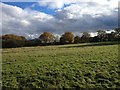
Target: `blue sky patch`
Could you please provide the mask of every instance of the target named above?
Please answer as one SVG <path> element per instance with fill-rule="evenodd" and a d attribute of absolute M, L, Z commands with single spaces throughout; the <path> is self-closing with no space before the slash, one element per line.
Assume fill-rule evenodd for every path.
<path fill-rule="evenodd" d="M 6 4 L 19 7 L 23 9 L 29 8 L 33 10 L 40 11 L 38 12 L 43 12 L 47 14 L 54 15 L 55 13 L 55 9 L 51 9 L 45 6 L 41 6 L 36 2 L 3 2 Z"/>

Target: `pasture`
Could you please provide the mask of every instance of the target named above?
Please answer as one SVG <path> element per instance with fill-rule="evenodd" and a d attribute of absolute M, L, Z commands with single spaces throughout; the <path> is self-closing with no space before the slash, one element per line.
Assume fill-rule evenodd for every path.
<path fill-rule="evenodd" d="M 120 76 L 119 78 L 120 72 L 119 66 L 118 51 L 118 46 L 117 44 L 109 45 L 89 44 L 71 44 L 67 45 L 49 46 L 26 47 L 18 48 L 3 49 L 2 52 L 2 85 L 4 89 L 12 88 L 19 89 L 17 88 L 30 89 L 38 88 L 45 89 L 49 89 L 47 90 L 54 88 L 58 89 L 59 88 L 67 88 L 71 89 L 76 88 L 120 88 Z"/>

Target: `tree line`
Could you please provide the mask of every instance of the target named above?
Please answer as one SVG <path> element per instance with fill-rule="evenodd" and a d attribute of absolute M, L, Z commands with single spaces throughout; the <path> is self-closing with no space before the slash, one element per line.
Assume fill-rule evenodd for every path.
<path fill-rule="evenodd" d="M 28 40 L 23 36 L 19 36 L 12 34 L 10 34 L 2 35 L 0 38 L 2 42 L 2 48 L 13 48 L 17 47 L 32 46 L 36 46 L 51 45 L 58 45 L 67 44 L 82 43 L 96 42 L 100 42 L 115 41 L 120 41 L 120 28 L 117 28 L 113 30 L 115 31 L 110 33 L 106 33 L 106 31 L 102 30 L 98 30 L 97 32 L 97 36 L 91 37 L 90 33 L 86 32 L 83 32 L 82 36 L 81 37 L 79 36 L 73 36 L 75 35 L 71 32 L 66 32 L 62 35 L 61 36 L 59 40 L 57 40 L 54 34 L 50 32 L 43 32 L 39 37 L 34 39 Z"/>

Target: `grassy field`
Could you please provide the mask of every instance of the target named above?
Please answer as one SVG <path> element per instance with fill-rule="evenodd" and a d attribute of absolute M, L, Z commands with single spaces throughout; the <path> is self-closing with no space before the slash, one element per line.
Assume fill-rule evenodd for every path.
<path fill-rule="evenodd" d="M 27 47 L 20 48 L 4 49 L 3 48 L 2 65 L 2 79 L 3 83 L 2 83 L 4 88 L 26 88 L 30 89 L 37 88 L 44 88 L 48 89 L 57 88 L 71 88 L 69 89 L 76 88 L 120 88 L 120 76 L 119 78 L 120 72 L 118 54 L 118 45 L 106 45 L 100 44 L 102 45 L 96 44 L 75 44 L 73 45 L 69 45 L 49 46 Z"/>

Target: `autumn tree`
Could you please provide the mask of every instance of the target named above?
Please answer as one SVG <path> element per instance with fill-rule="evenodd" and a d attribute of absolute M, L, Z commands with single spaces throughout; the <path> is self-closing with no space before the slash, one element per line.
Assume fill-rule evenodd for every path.
<path fill-rule="evenodd" d="M 74 38 L 74 43 L 80 43 L 81 41 L 81 37 L 77 36 Z"/>
<path fill-rule="evenodd" d="M 87 32 L 83 32 L 81 39 L 82 42 L 89 42 L 90 36 L 91 35 Z"/>
<path fill-rule="evenodd" d="M 55 37 L 54 36 L 51 32 L 43 32 L 39 37 L 40 41 L 43 43 L 50 43 L 54 42 Z"/>
<path fill-rule="evenodd" d="M 62 43 L 74 43 L 74 36 L 72 32 L 66 32 L 61 36 L 60 41 Z"/>
<path fill-rule="evenodd" d="M 21 47 L 25 45 L 26 39 L 24 36 L 19 36 L 12 34 L 5 34 L 7 35 L 3 35 L 2 38 L 2 47 L 4 48 L 8 48 Z"/>
<path fill-rule="evenodd" d="M 9 39 L 16 40 L 25 40 L 27 39 L 23 36 L 19 36 L 12 34 L 5 34 L 7 35 L 3 35 L 2 38 L 4 40 L 11 40 Z"/>

